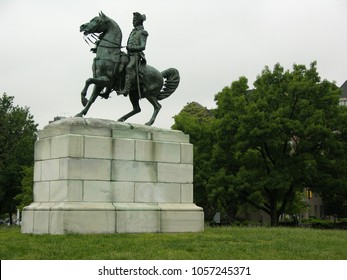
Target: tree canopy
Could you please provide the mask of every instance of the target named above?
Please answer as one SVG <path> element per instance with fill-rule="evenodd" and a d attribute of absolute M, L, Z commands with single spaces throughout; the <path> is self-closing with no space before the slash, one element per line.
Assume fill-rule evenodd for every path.
<path fill-rule="evenodd" d="M 13 213 L 16 209 L 17 202 L 13 199 L 20 191 L 20 186 L 23 176 L 23 169 L 26 165 L 28 167 L 33 165 L 34 155 L 34 144 L 36 140 L 37 126 L 34 121 L 32 116 L 29 111 L 29 108 L 25 107 L 15 106 L 13 102 L 14 97 L 4 94 L 0 99 L 0 181 L 0 213 Z"/>
<path fill-rule="evenodd" d="M 206 154 L 211 169 L 207 186 L 209 193 L 229 205 L 246 202 L 270 215 L 272 225 L 277 225 L 281 214 L 285 212 L 293 201 L 304 188 L 308 188 L 333 201 L 337 201 L 333 194 L 339 193 L 340 199 L 346 199 L 346 163 L 344 156 L 346 149 L 346 110 L 337 105 L 341 92 L 335 84 L 326 80 L 320 80 L 315 61 L 309 66 L 294 64 L 292 70 L 285 70 L 280 64 L 276 64 L 272 70 L 266 66 L 254 83 L 254 89 L 249 89 L 247 78 L 243 77 L 226 87 L 214 97 L 218 107 L 212 111 L 215 120 L 208 130 L 213 133 L 214 145 L 209 156 Z M 192 144 L 200 145 L 200 141 Z"/>

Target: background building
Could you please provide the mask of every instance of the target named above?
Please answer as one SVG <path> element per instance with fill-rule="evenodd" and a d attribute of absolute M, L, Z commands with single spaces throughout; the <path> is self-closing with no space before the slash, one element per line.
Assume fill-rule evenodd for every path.
<path fill-rule="evenodd" d="M 341 88 L 342 92 L 339 103 L 342 106 L 347 106 L 347 79 L 340 88 Z"/>

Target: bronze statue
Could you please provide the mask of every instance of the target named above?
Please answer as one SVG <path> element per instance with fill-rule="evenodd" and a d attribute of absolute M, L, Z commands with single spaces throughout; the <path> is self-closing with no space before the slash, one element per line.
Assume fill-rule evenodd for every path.
<path fill-rule="evenodd" d="M 142 24 L 146 17 L 138 13 L 134 13 L 134 31 L 130 34 L 127 46 L 128 55 L 121 50 L 122 33 L 117 23 L 100 11 L 99 16 L 94 18 L 88 23 L 81 25 L 80 30 L 86 36 L 90 35 L 96 38 L 95 34 L 99 34 L 95 43 L 96 47 L 91 50 L 96 53 L 92 66 L 93 78 L 86 79 L 85 86 L 81 93 L 81 99 L 84 109 L 76 116 L 81 117 L 86 114 L 98 96 L 102 97 L 107 99 L 112 91 L 116 91 L 121 94 L 128 95 L 133 106 L 133 110 L 119 119 L 118 121 L 124 121 L 141 111 L 139 104 L 140 98 L 146 98 L 155 108 L 150 120 L 145 125 L 152 125 L 161 107 L 158 101 L 168 97 L 176 90 L 179 84 L 180 78 L 178 70 L 174 68 L 170 68 L 162 72 L 145 63 L 145 58 L 143 52 L 145 48 L 148 33 L 144 30 Z M 94 88 L 89 100 L 86 98 L 88 87 L 94 83 Z"/>

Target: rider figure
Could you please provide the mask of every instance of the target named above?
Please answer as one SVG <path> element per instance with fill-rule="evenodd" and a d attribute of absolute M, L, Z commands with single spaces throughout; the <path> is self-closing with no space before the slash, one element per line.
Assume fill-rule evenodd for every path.
<path fill-rule="evenodd" d="M 142 52 L 145 50 L 148 33 L 144 28 L 143 23 L 146 19 L 146 15 L 135 12 L 133 14 L 133 24 L 134 28 L 130 34 L 127 43 L 127 50 L 129 58 L 129 62 L 125 69 L 126 71 L 124 88 L 118 92 L 118 95 L 122 94 L 127 97 L 131 88 L 131 84 L 136 75 L 140 75 L 135 71 L 139 71 L 140 62 L 146 62 L 145 54 Z"/>

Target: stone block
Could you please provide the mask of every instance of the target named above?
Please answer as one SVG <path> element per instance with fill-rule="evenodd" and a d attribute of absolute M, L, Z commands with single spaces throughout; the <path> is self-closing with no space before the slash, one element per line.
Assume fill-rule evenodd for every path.
<path fill-rule="evenodd" d="M 51 139 L 44 139 L 40 140 L 37 140 L 35 144 L 35 146 L 34 157 L 35 161 L 42 160 L 50 159 L 51 157 Z"/>
<path fill-rule="evenodd" d="M 111 159 L 112 157 L 112 138 L 108 137 L 84 136 L 84 157 L 86 158 L 107 159 Z"/>
<path fill-rule="evenodd" d="M 48 210 L 43 210 L 39 211 L 38 210 L 34 211 L 33 232 L 33 233 L 38 234 L 48 234 L 49 232 L 49 215 L 50 211 Z"/>
<path fill-rule="evenodd" d="M 49 233 L 52 234 L 64 234 L 64 211 L 53 211 L 54 207 L 52 207 L 52 211 L 50 211 L 49 216 L 50 221 L 49 226 Z"/>
<path fill-rule="evenodd" d="M 164 183 L 135 183 L 135 202 L 154 203 L 160 202 L 175 203 L 180 203 L 180 184 Z"/>
<path fill-rule="evenodd" d="M 65 233 L 72 233 L 95 234 L 95 233 L 100 234 L 115 233 L 115 225 L 116 219 L 114 210 L 104 210 L 94 211 L 96 210 L 82 211 L 77 210 L 75 211 L 63 211 L 63 228 Z"/>
<path fill-rule="evenodd" d="M 131 129 L 127 128 L 118 128 L 112 130 L 112 137 L 114 138 L 118 138 L 137 139 L 141 139 L 146 140 L 151 138 L 151 134 L 148 131 L 136 130 Z"/>
<path fill-rule="evenodd" d="M 193 164 L 193 146 L 192 144 L 188 144 L 184 143 L 186 144 L 180 144 L 181 146 L 181 163 L 188 164 Z"/>
<path fill-rule="evenodd" d="M 83 201 L 89 201 L 112 202 L 134 202 L 134 182 L 119 182 L 97 181 L 84 181 Z"/>
<path fill-rule="evenodd" d="M 162 163 L 158 163 L 158 182 L 180 183 L 192 183 L 193 181 L 193 165 L 187 164 L 178 164 Z"/>
<path fill-rule="evenodd" d="M 75 180 L 102 180 L 109 181 L 111 177 L 111 160 L 97 159 L 71 158 L 64 158 L 60 160 L 60 179 Z"/>
<path fill-rule="evenodd" d="M 103 201 L 108 202 L 112 202 L 113 192 L 112 188 L 111 187 L 111 182 L 107 181 L 84 181 L 83 192 L 83 201 L 93 202 L 101 202 Z"/>
<path fill-rule="evenodd" d="M 151 139 L 154 141 L 172 142 L 183 143 L 189 143 L 189 135 L 183 133 L 183 132 L 175 130 L 153 130 Z"/>
<path fill-rule="evenodd" d="M 34 202 L 29 205 L 24 207 L 24 210 L 29 211 L 34 211 L 39 208 L 42 203 L 40 202 Z"/>
<path fill-rule="evenodd" d="M 135 158 L 135 140 L 131 139 L 125 139 L 117 138 L 113 140 L 113 152 L 112 157 L 113 159 L 124 160 L 134 160 Z"/>
<path fill-rule="evenodd" d="M 102 202 L 87 202 L 81 201 L 83 202 L 68 202 L 52 203 L 52 206 L 50 206 L 50 209 L 56 211 L 112 211 L 116 210 L 112 203 Z"/>
<path fill-rule="evenodd" d="M 86 124 L 88 125 L 86 125 L 80 124 L 82 125 L 71 126 L 69 132 L 71 133 L 69 134 L 86 135 L 99 136 L 106 137 L 110 137 L 111 135 L 111 129 L 107 127 L 99 127 Z"/>
<path fill-rule="evenodd" d="M 41 181 L 59 180 L 59 176 L 60 166 L 59 159 L 53 159 L 49 160 L 45 160 L 41 162 Z"/>
<path fill-rule="evenodd" d="M 204 214 L 202 208 L 198 207 L 194 204 L 158 204 L 161 209 L 161 232 L 198 232 L 204 230 Z"/>
<path fill-rule="evenodd" d="M 67 201 L 74 202 L 82 201 L 83 199 L 83 182 L 79 180 L 68 180 L 67 182 L 68 190 L 67 197 Z"/>
<path fill-rule="evenodd" d="M 111 182 L 111 183 L 113 190 L 113 202 L 118 202 L 123 203 L 130 202 L 134 202 L 135 200 L 134 182 Z"/>
<path fill-rule="evenodd" d="M 179 163 L 181 155 L 180 152 L 180 144 L 176 143 L 164 142 L 160 142 L 141 140 L 136 140 L 136 154 L 135 159 L 139 161 L 165 162 L 175 163 Z"/>
<path fill-rule="evenodd" d="M 110 137 L 111 135 L 111 128 L 107 126 L 103 126 L 101 123 L 97 124 L 91 119 L 77 118 L 67 118 L 50 124 L 43 129 L 38 132 L 39 138 L 41 139 L 70 134 L 83 135 L 88 135 Z"/>
<path fill-rule="evenodd" d="M 34 202 L 48 202 L 49 200 L 49 181 L 44 181 L 46 182 L 34 182 L 33 191 Z"/>
<path fill-rule="evenodd" d="M 60 180 L 58 181 L 51 181 L 50 183 L 50 187 L 49 200 L 53 202 L 56 201 L 56 202 L 61 201 L 82 201 L 83 186 L 83 182 L 79 180 Z"/>
<path fill-rule="evenodd" d="M 52 158 L 73 157 L 83 157 L 84 145 L 83 144 L 84 137 L 80 135 L 76 135 L 68 134 L 70 135 L 65 135 L 61 136 L 53 137 L 51 141 L 51 156 Z"/>
<path fill-rule="evenodd" d="M 193 203 L 193 184 L 181 184 L 181 198 L 180 202 L 183 203 Z"/>
<path fill-rule="evenodd" d="M 67 201 L 68 193 L 68 187 L 66 183 L 67 181 L 65 180 L 63 181 L 51 181 L 50 184 L 49 200 L 53 202 L 58 201 Z"/>
<path fill-rule="evenodd" d="M 35 161 L 34 166 L 34 179 L 33 177 L 34 182 L 36 182 L 41 181 L 42 165 L 42 161 Z"/>
<path fill-rule="evenodd" d="M 50 219 L 49 232 L 52 234 L 75 233 L 115 233 L 115 209 L 112 203 L 101 203 L 93 202 L 95 203 L 75 202 L 62 202 L 60 203 L 55 203 L 50 206 Z"/>
<path fill-rule="evenodd" d="M 154 205 L 142 203 L 114 203 L 116 210 L 116 232 L 121 233 L 125 233 L 156 232 L 160 232 L 160 210 L 157 205 Z"/>
<path fill-rule="evenodd" d="M 34 211 L 31 210 L 27 210 L 22 212 L 22 221 L 21 232 L 24 233 L 29 233 L 29 234 L 33 233 L 34 229 Z"/>
<path fill-rule="evenodd" d="M 114 181 L 147 182 L 157 182 L 157 167 L 156 163 L 150 162 L 125 161 L 125 160 L 112 160 L 112 180 Z"/>
<path fill-rule="evenodd" d="M 199 232 L 204 230 L 204 216 L 202 211 L 197 212 L 181 211 L 162 211 L 161 216 L 161 231 L 164 232 Z"/>

